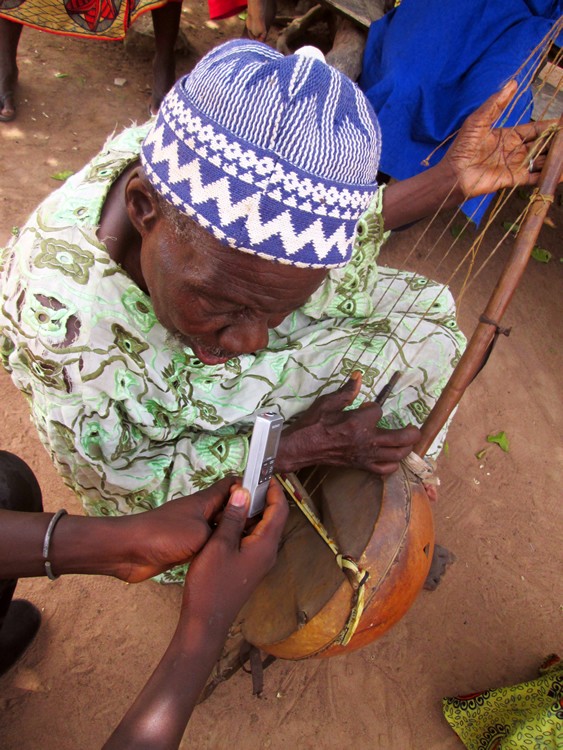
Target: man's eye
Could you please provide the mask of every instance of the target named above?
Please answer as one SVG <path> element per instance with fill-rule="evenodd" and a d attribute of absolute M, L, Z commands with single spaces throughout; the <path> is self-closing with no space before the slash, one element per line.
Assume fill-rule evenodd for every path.
<path fill-rule="evenodd" d="M 232 317 L 237 316 L 244 312 L 244 308 L 229 308 L 231 309 L 220 308 L 216 306 L 211 302 L 203 300 L 205 301 L 200 301 L 200 305 L 202 309 L 207 315 L 215 317 L 223 317 L 228 316 Z"/>

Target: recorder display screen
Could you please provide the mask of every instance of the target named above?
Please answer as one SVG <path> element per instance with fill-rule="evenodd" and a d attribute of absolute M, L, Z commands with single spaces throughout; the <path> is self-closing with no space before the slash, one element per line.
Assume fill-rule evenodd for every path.
<path fill-rule="evenodd" d="M 276 446 L 279 430 L 275 429 L 270 430 L 265 450 L 265 458 L 269 458 L 269 457 L 273 456 Z"/>

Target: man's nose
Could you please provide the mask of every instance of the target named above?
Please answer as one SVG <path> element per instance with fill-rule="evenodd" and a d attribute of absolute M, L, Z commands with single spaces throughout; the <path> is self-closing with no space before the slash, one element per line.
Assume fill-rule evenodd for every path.
<path fill-rule="evenodd" d="M 243 320 L 238 320 L 232 324 L 222 329 L 219 334 L 219 343 L 220 347 L 228 351 L 243 353 L 251 353 L 259 351 L 267 347 L 269 340 L 269 331 L 267 319 L 254 319 L 248 318 Z"/>

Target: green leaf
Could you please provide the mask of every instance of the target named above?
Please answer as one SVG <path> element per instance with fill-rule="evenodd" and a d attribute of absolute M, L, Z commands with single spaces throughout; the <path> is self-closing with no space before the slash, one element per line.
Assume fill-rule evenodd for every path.
<path fill-rule="evenodd" d="M 74 174 L 74 172 L 69 170 L 65 170 L 50 176 L 53 179 L 61 181 L 64 181 Z"/>
<path fill-rule="evenodd" d="M 241 20 L 245 21 L 247 18 L 248 13 L 247 10 L 244 10 L 244 11 L 239 14 L 238 13 L 238 18 Z"/>
<path fill-rule="evenodd" d="M 451 234 L 456 238 L 460 237 L 466 234 L 466 233 L 469 228 L 476 229 L 476 225 L 473 220 L 469 219 L 465 225 L 455 225 L 450 228 Z"/>
<path fill-rule="evenodd" d="M 521 188 L 517 191 L 517 196 L 523 200 L 527 200 L 529 199 L 529 195 L 527 191 L 525 189 Z"/>
<path fill-rule="evenodd" d="M 508 443 L 508 439 L 505 432 L 503 431 L 495 435 L 490 435 L 487 437 L 487 441 L 492 443 L 496 443 L 500 446 L 503 451 L 508 452 L 509 448 Z"/>
<path fill-rule="evenodd" d="M 12 226 L 11 234 L 16 237 L 20 235 L 19 234 L 20 232 L 19 227 L 15 226 L 13 228 Z"/>
<path fill-rule="evenodd" d="M 520 230 L 520 225 L 515 223 L 509 222 L 503 222 L 503 228 L 512 232 L 516 233 Z"/>
<path fill-rule="evenodd" d="M 475 454 L 475 455 L 477 459 L 481 459 L 485 454 L 487 451 L 487 449 L 486 448 Z"/>
<path fill-rule="evenodd" d="M 445 441 L 444 446 L 444 453 L 447 459 L 448 457 L 448 460 L 450 456 L 449 451 L 449 445 L 447 441 Z"/>
<path fill-rule="evenodd" d="M 68 74 L 64 73 L 55 73 L 55 77 L 59 79 L 60 79 L 68 77 Z"/>
<path fill-rule="evenodd" d="M 551 253 L 536 245 L 531 252 L 531 256 L 535 259 L 543 263 L 548 263 L 552 256 Z"/>

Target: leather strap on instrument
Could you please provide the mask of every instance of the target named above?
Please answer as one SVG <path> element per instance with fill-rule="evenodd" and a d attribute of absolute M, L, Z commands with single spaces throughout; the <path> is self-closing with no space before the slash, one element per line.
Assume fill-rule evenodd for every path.
<path fill-rule="evenodd" d="M 269 655 L 262 661 L 260 649 L 244 640 L 241 646 L 239 656 L 242 669 L 251 675 L 252 679 L 253 695 L 260 696 L 263 691 L 264 683 L 264 679 L 263 672 L 268 666 L 276 660 L 276 657 Z M 250 670 L 245 667 L 246 661 L 250 661 Z"/>
<path fill-rule="evenodd" d="M 313 509 L 312 502 L 294 473 L 276 475 L 281 484 L 335 555 L 336 562 L 347 577 L 353 589 L 352 607 L 344 627 L 334 641 L 334 643 L 345 646 L 349 643 L 355 632 L 363 612 L 365 595 L 365 585 L 369 578 L 369 572 L 363 571 L 352 557 L 341 553 L 333 539 L 331 538 Z"/>

